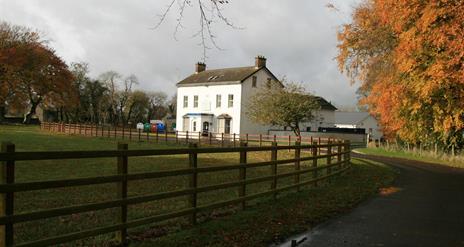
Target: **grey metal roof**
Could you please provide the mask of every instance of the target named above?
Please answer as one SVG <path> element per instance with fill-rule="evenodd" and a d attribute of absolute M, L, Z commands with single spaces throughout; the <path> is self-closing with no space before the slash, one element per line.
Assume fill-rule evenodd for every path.
<path fill-rule="evenodd" d="M 317 99 L 319 104 L 320 104 L 322 110 L 332 110 L 334 111 L 338 109 L 329 102 L 323 98 L 319 96 L 316 96 L 316 100 Z"/>

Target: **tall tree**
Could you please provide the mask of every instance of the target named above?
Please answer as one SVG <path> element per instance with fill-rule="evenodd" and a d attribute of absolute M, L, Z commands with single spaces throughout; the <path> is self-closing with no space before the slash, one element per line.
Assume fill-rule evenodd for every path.
<path fill-rule="evenodd" d="M 60 107 L 76 100 L 76 94 L 71 86 L 73 76 L 66 65 L 45 42 L 40 40 L 39 35 L 27 28 L 15 26 L 5 23 L 1 23 L 0 26 L 0 45 L 1 70 L 0 79 L 2 83 L 1 89 L 2 101 L 6 102 L 10 105 L 18 105 L 28 108 L 24 118 L 24 123 L 30 123 L 32 116 L 34 115 L 39 104 L 57 107 Z"/>
<path fill-rule="evenodd" d="M 302 86 L 294 83 L 287 83 L 283 88 L 279 87 L 263 88 L 251 97 L 247 104 L 247 112 L 246 113 L 250 118 L 253 121 L 260 124 L 287 127 L 291 128 L 296 136 L 300 136 L 300 123 L 311 121 L 314 117 L 315 111 L 319 110 L 320 106 L 316 98 L 305 90 Z"/>
<path fill-rule="evenodd" d="M 437 141 L 441 142 L 447 147 L 464 145 L 463 135 L 464 131 L 464 45 L 464 6 L 460 1 L 416 0 L 367 0 L 355 8 L 352 23 L 343 26 L 339 34 L 339 65 L 353 80 L 361 81 L 362 103 L 367 104 L 371 112 L 379 117 L 381 123 L 387 133 L 392 137 L 397 136 L 405 141 L 428 143 Z"/>

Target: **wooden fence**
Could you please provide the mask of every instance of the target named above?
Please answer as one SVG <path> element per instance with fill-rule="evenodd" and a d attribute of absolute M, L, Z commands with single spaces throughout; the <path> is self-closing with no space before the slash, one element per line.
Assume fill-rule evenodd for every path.
<path fill-rule="evenodd" d="M 330 138 L 297 137 L 290 135 L 286 136 L 257 134 L 229 134 L 209 132 L 206 136 L 200 132 L 179 131 L 171 132 L 160 132 L 150 133 L 137 129 L 126 127 L 116 127 L 108 125 L 84 124 L 51 123 L 45 122 L 40 124 L 42 130 L 54 132 L 60 132 L 68 134 L 100 137 L 115 138 L 137 141 L 143 141 L 159 143 L 161 142 L 168 143 L 196 143 L 200 146 L 201 145 L 219 146 L 223 147 L 228 146 L 238 146 L 241 141 L 246 142 L 250 145 L 262 146 L 271 145 L 272 142 L 276 142 L 281 145 L 291 145 L 295 142 L 299 142 L 302 144 L 312 144 L 314 141 L 320 144 L 337 141 L 340 139 Z"/>
<path fill-rule="evenodd" d="M 198 213 L 233 205 L 245 207 L 247 201 L 265 196 L 272 196 L 276 198 L 278 193 L 284 191 L 292 189 L 300 190 L 302 186 L 315 184 L 319 181 L 328 179 L 347 170 L 350 166 L 350 147 L 349 142 L 342 142 L 322 144 L 314 143 L 310 145 L 302 145 L 298 142 L 293 145 L 278 146 L 275 141 L 269 146 L 249 146 L 244 141 L 237 147 L 198 147 L 194 144 L 187 148 L 173 149 L 128 150 L 128 145 L 119 143 L 117 150 L 95 151 L 64 151 L 16 152 L 14 143 L 3 143 L 0 155 L 0 161 L 2 165 L 0 191 L 1 195 L 0 208 L 0 224 L 2 228 L 0 235 L 0 246 L 44 246 L 63 243 L 109 233 L 116 233 L 116 238 L 119 243 L 127 243 L 127 229 L 184 216 L 188 216 L 192 224 L 196 223 Z M 80 178 L 27 182 L 15 182 L 15 162 L 22 161 L 57 160 L 107 158 L 112 157 L 116 159 L 114 165 L 118 171 L 116 175 Z M 59 188 L 104 184 L 115 183 L 117 187 L 117 199 L 107 201 L 69 206 L 29 212 L 15 213 L 15 193 L 29 191 L 35 191 Z M 29 242 L 15 243 L 14 236 L 15 224 L 56 217 L 107 209 L 118 208 L 118 223 L 113 225 L 97 226 L 91 229 L 74 232 Z M 183 154 L 188 156 L 188 167 L 183 169 L 156 171 L 137 173 L 128 173 L 129 157 L 177 155 Z M 129 181 L 165 178 L 176 179 L 180 176 L 188 176 L 190 181 L 188 187 L 178 190 L 153 194 L 128 197 L 127 190 Z M 180 210 L 128 221 L 128 206 L 178 197 L 187 195 L 190 199 L 188 207 Z M 207 153 L 231 153 L 240 154 L 236 164 L 230 165 L 217 165 L 210 167 L 198 167 L 198 155 Z M 199 193 L 221 190 L 228 188 L 237 188 L 239 197 L 230 200 L 222 201 L 217 201 L 207 205 L 197 205 L 197 197 Z M 198 174 L 233 170 L 237 171 L 237 180 L 211 185 L 199 186 L 197 180 Z M 247 162 L 247 156 L 248 152 L 271 152 L 270 160 L 252 163 Z M 251 178 L 247 177 L 247 170 L 258 167 L 269 167 L 271 175 Z M 269 182 L 270 186 L 266 191 L 252 194 L 247 193 L 247 185 Z M 278 160 L 278 150 L 294 150 L 294 158 Z M 279 174 L 276 169 L 283 164 L 291 164 L 295 169 L 289 172 Z M 289 185 L 277 186 L 280 178 L 294 177 L 294 181 Z M 302 161 L 309 161 L 309 168 L 299 166 Z M 327 148 L 327 154 L 318 153 L 319 148 Z M 301 150 L 311 150 L 310 155 L 304 156 Z M 326 162 L 318 162 L 321 158 Z"/>

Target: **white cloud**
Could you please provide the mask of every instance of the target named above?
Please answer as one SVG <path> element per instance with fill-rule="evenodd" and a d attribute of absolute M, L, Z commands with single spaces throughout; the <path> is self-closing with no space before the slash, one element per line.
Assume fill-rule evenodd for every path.
<path fill-rule="evenodd" d="M 44 32 L 51 41 L 50 45 L 68 62 L 85 61 L 90 63 L 92 75 L 96 76 L 106 70 L 115 70 L 126 75 L 133 73 L 137 75 L 141 82 L 140 87 L 152 90 L 164 90 L 171 94 L 175 91 L 175 83 L 192 72 L 196 61 L 201 60 L 202 51 L 198 44 L 199 40 L 191 37 L 198 29 L 198 14 L 196 9 L 189 9 L 185 17 L 185 28 L 178 34 L 178 41 L 172 39 L 177 12 L 170 13 L 166 22 L 159 29 L 151 30 L 158 20 L 156 16 L 164 10 L 170 0 L 147 1 L 116 1 L 110 0 L 100 1 L 84 0 L 80 1 L 30 0 L 14 1 L 0 0 L 0 17 L 5 21 L 38 29 Z M 209 50 L 207 65 L 214 68 L 251 65 L 255 55 L 260 54 L 267 56 L 270 69 L 277 75 L 286 75 L 289 80 L 305 82 L 309 89 L 339 105 L 353 106 L 356 102 L 355 87 L 350 87 L 347 78 L 339 73 L 336 62 L 336 27 L 349 20 L 350 8 L 357 0 L 343 1 L 332 1 L 341 11 L 337 13 L 326 8 L 327 0 L 298 1 L 294 0 L 285 1 L 277 0 L 256 1 L 236 0 L 226 6 L 224 12 L 236 25 L 245 27 L 245 30 L 234 30 L 220 24 L 214 27 L 218 43 L 224 50 Z"/>

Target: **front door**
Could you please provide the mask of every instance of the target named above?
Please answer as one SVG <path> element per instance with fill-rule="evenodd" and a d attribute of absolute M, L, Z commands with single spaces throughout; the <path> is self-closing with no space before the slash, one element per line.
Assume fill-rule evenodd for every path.
<path fill-rule="evenodd" d="M 209 132 L 209 122 L 205 121 L 204 123 L 203 121 L 203 129 L 202 127 L 203 132 L 207 132 L 205 133 Z"/>
<path fill-rule="evenodd" d="M 230 134 L 230 129 L 231 119 L 225 119 L 224 132 L 226 134 Z"/>

